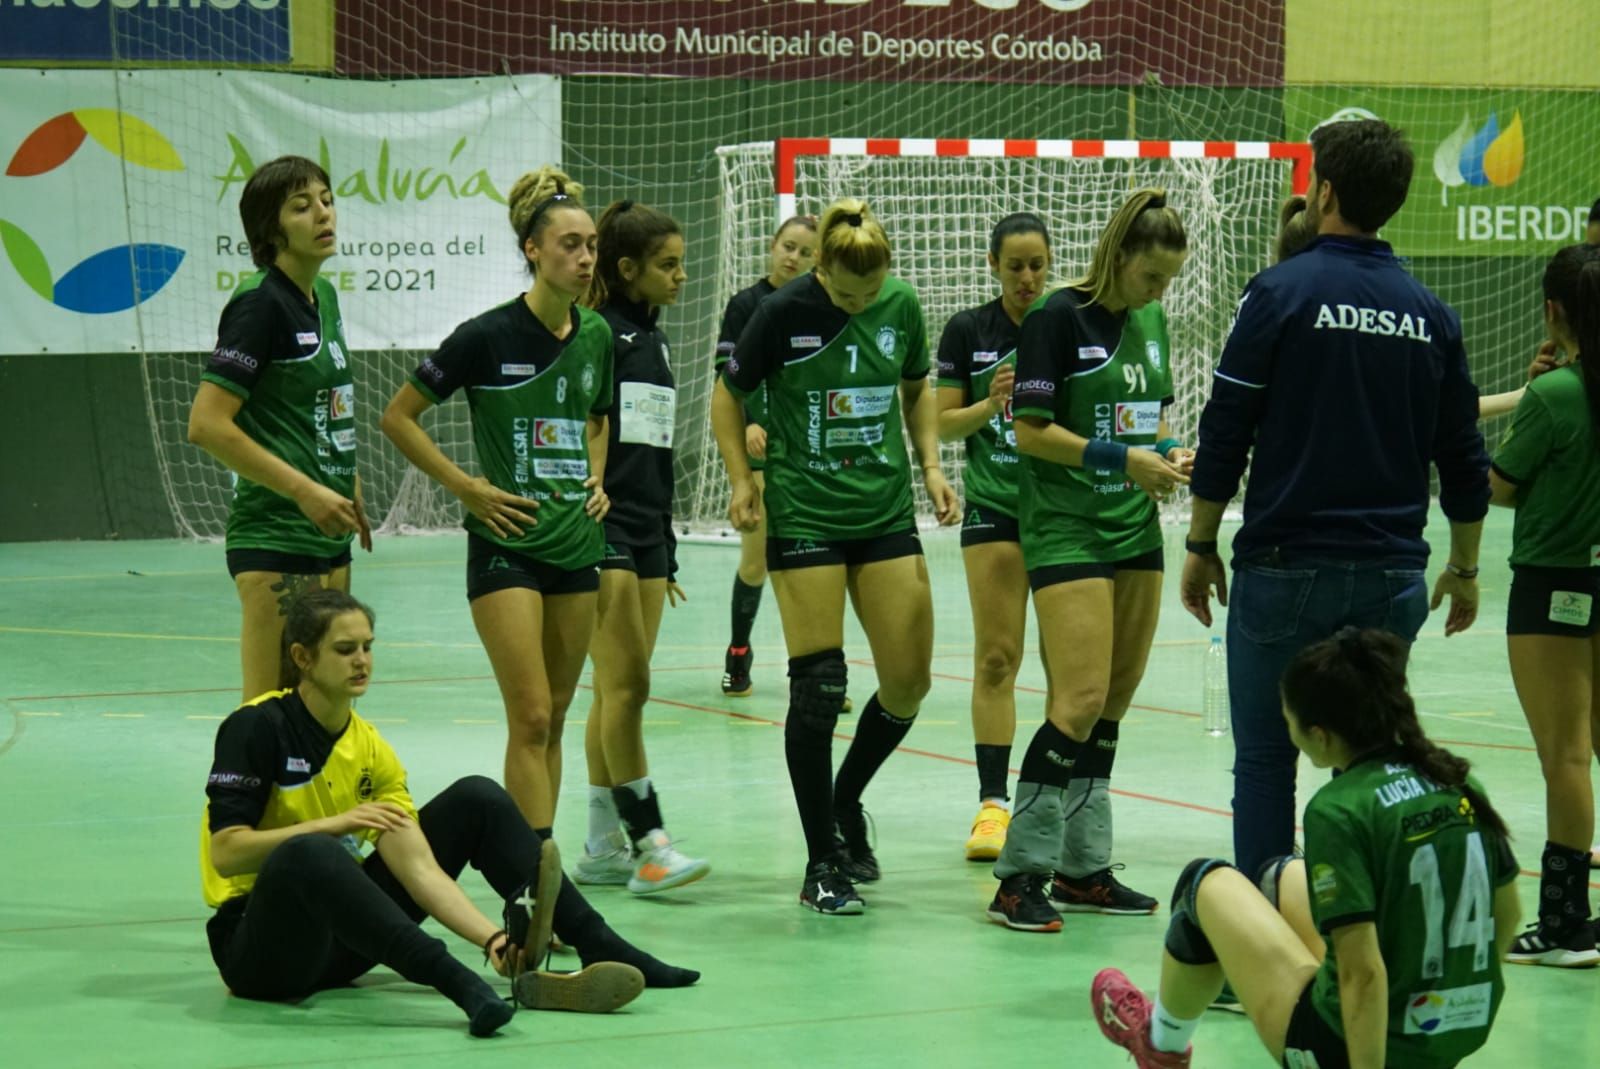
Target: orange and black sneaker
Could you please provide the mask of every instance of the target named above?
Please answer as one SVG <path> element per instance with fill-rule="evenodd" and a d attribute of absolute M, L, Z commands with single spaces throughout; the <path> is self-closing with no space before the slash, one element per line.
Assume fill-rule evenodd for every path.
<path fill-rule="evenodd" d="M 1065 913 L 1096 913 L 1116 915 L 1139 915 L 1155 913 L 1160 905 L 1156 899 L 1131 889 L 1120 883 L 1114 875 L 1114 870 L 1120 870 L 1122 866 L 1116 865 L 1080 878 L 1056 875 L 1048 898 L 1057 911 Z"/>
<path fill-rule="evenodd" d="M 1037 932 L 1059 932 L 1062 927 L 1061 918 L 1051 906 L 1045 892 L 1050 877 L 1046 875 L 1019 873 L 1002 879 L 998 890 L 986 912 L 988 918 L 1015 930 Z"/>

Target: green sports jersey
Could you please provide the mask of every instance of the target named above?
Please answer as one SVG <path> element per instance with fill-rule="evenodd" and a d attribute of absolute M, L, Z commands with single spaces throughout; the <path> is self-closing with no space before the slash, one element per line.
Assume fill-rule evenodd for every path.
<path fill-rule="evenodd" d="M 1329 952 L 1313 982 L 1312 1003 L 1330 1027 L 1343 1036 L 1337 963 L 1330 933 L 1351 924 L 1373 921 L 1388 976 L 1388 1064 L 1423 1069 L 1451 1067 L 1483 1045 L 1503 994 L 1502 968 L 1494 946 L 1493 891 L 1517 877 L 1517 864 L 1503 838 L 1478 825 L 1472 806 L 1460 789 L 1439 787 L 1393 755 L 1363 758 L 1317 790 L 1304 815 L 1306 876 L 1315 923 L 1328 941 Z"/>
<path fill-rule="evenodd" d="M 466 388 L 478 463 L 484 477 L 498 488 L 540 502 L 535 524 L 513 538 L 501 537 L 470 512 L 463 521 L 466 529 L 487 540 L 566 571 L 596 565 L 605 552 L 602 526 L 584 513 L 589 467 L 586 418 L 607 413 L 613 405 L 613 340 L 611 326 L 596 312 L 573 305 L 570 332 L 558 340 L 519 297 L 462 324 L 410 377 L 410 383 L 434 403 L 443 403 L 456 389 Z"/>
<path fill-rule="evenodd" d="M 723 372 L 732 393 L 743 400 L 765 382 L 769 403 L 765 501 L 770 533 L 779 537 L 830 540 L 867 538 L 915 526 L 908 456 L 902 430 L 899 384 L 927 378 L 929 357 L 922 310 L 913 290 L 900 279 L 887 278 L 875 303 L 854 317 L 835 307 L 814 275 L 805 275 L 774 293 L 760 303 Z"/>
<path fill-rule="evenodd" d="M 1158 301 L 1118 315 L 1109 312 L 1078 289 L 1064 288 L 1037 300 L 1022 323 L 1012 410 L 1015 417 L 1032 416 L 1049 420 L 1087 439 L 1113 440 L 1134 448 L 1152 448 L 1156 443 L 1163 409 L 1173 401 L 1169 343 L 1164 312 Z M 1122 473 L 1071 467 L 1023 455 L 1021 468 L 1019 529 L 1027 569 L 1066 564 L 1115 562 L 1137 557 L 1163 545 L 1155 502 Z"/>
<path fill-rule="evenodd" d="M 960 388 L 967 406 L 986 398 L 995 375 L 1001 367 L 1015 366 L 1020 329 L 1007 314 L 999 297 L 983 306 L 958 312 L 947 324 L 941 336 L 938 354 L 938 386 Z M 1007 401 L 1005 408 L 965 439 L 965 463 L 962 479 L 964 503 L 968 509 L 977 506 L 1016 518 L 1019 505 L 1019 457 L 1012 420 L 1012 401 Z"/>
<path fill-rule="evenodd" d="M 271 267 L 243 279 L 221 314 L 217 345 L 201 378 L 244 399 L 234 422 L 249 437 L 302 474 L 349 499 L 354 496 L 357 461 L 354 387 L 336 291 L 320 276 L 313 284 L 314 304 L 279 268 Z M 226 527 L 226 547 L 328 558 L 343 554 L 353 536 L 327 537 L 303 514 L 293 500 L 248 479 L 238 477 Z"/>
<path fill-rule="evenodd" d="M 1493 458 L 1493 467 L 1502 477 L 1518 486 L 1510 564 L 1583 569 L 1600 564 L 1600 456 L 1587 403 L 1581 365 L 1572 365 L 1546 373 L 1530 383 Z"/>

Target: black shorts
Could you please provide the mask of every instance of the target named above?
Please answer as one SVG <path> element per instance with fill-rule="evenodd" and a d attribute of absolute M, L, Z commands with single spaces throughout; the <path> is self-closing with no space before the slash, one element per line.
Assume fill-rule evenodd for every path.
<path fill-rule="evenodd" d="M 1308 980 L 1292 1013 L 1285 1036 L 1285 1047 L 1282 1065 L 1287 1069 L 1349 1069 L 1348 1053 L 1344 1039 L 1327 1024 L 1312 1002 L 1314 979 Z"/>
<path fill-rule="evenodd" d="M 769 572 L 832 565 L 859 565 L 923 554 L 919 533 L 914 526 L 900 531 L 861 539 L 825 540 L 768 536 L 766 544 L 767 565 Z"/>
<path fill-rule="evenodd" d="M 597 592 L 599 586 L 599 568 L 593 565 L 567 570 L 536 560 L 526 555 L 498 545 L 470 531 L 468 535 L 467 584 L 467 599 L 471 601 L 488 594 L 511 588 L 530 589 L 549 596 Z"/>
<path fill-rule="evenodd" d="M 601 570 L 625 570 L 635 573 L 640 580 L 666 579 L 669 573 L 669 555 L 666 543 L 643 547 L 611 542 L 607 542 L 604 556 L 600 563 Z"/>
<path fill-rule="evenodd" d="M 1117 572 L 1127 570 L 1164 572 L 1164 549 L 1159 547 L 1138 556 L 1114 562 L 1087 562 L 1045 566 L 1028 571 L 1028 577 L 1031 590 L 1036 592 L 1047 587 L 1062 583 L 1094 578 L 1114 579 Z"/>
<path fill-rule="evenodd" d="M 1508 635 L 1534 634 L 1581 638 L 1591 637 L 1600 630 L 1600 568 L 1557 568 L 1515 565 L 1508 603 L 1506 631 Z"/>
<path fill-rule="evenodd" d="M 295 575 L 326 575 L 333 571 L 350 565 L 352 561 L 352 548 L 348 544 L 342 551 L 332 557 L 284 553 L 268 549 L 250 548 L 233 549 L 226 552 L 226 562 L 231 578 L 246 572 L 264 572 Z"/>
<path fill-rule="evenodd" d="M 961 548 L 995 542 L 1020 543 L 1019 525 L 1016 517 L 995 509 L 978 506 L 968 507 L 963 519 L 960 535 Z"/>

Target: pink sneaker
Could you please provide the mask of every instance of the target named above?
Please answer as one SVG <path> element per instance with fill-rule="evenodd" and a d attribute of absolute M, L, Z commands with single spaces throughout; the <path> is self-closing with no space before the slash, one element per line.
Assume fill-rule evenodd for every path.
<path fill-rule="evenodd" d="M 1103 1035 L 1113 1043 L 1125 1049 L 1132 1055 L 1137 1069 L 1188 1069 L 1191 1063 L 1192 1048 L 1181 1053 L 1159 1051 L 1150 1046 L 1149 1026 L 1152 1013 L 1151 1001 L 1118 969 L 1104 969 L 1095 976 L 1091 989 L 1091 1002 L 1095 1019 Z"/>

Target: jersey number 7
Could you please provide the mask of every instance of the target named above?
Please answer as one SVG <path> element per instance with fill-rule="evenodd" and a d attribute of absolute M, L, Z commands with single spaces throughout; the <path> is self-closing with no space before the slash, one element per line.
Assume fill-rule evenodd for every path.
<path fill-rule="evenodd" d="M 1433 844 L 1426 844 L 1413 853 L 1409 869 L 1410 882 L 1420 888 L 1424 913 L 1425 942 L 1421 977 L 1431 979 L 1444 976 L 1444 950 L 1470 946 L 1474 949 L 1474 972 L 1488 968 L 1493 941 L 1494 923 L 1488 866 L 1480 832 L 1474 831 L 1466 836 L 1464 869 L 1456 902 L 1446 925 L 1444 894 L 1437 851 Z"/>

